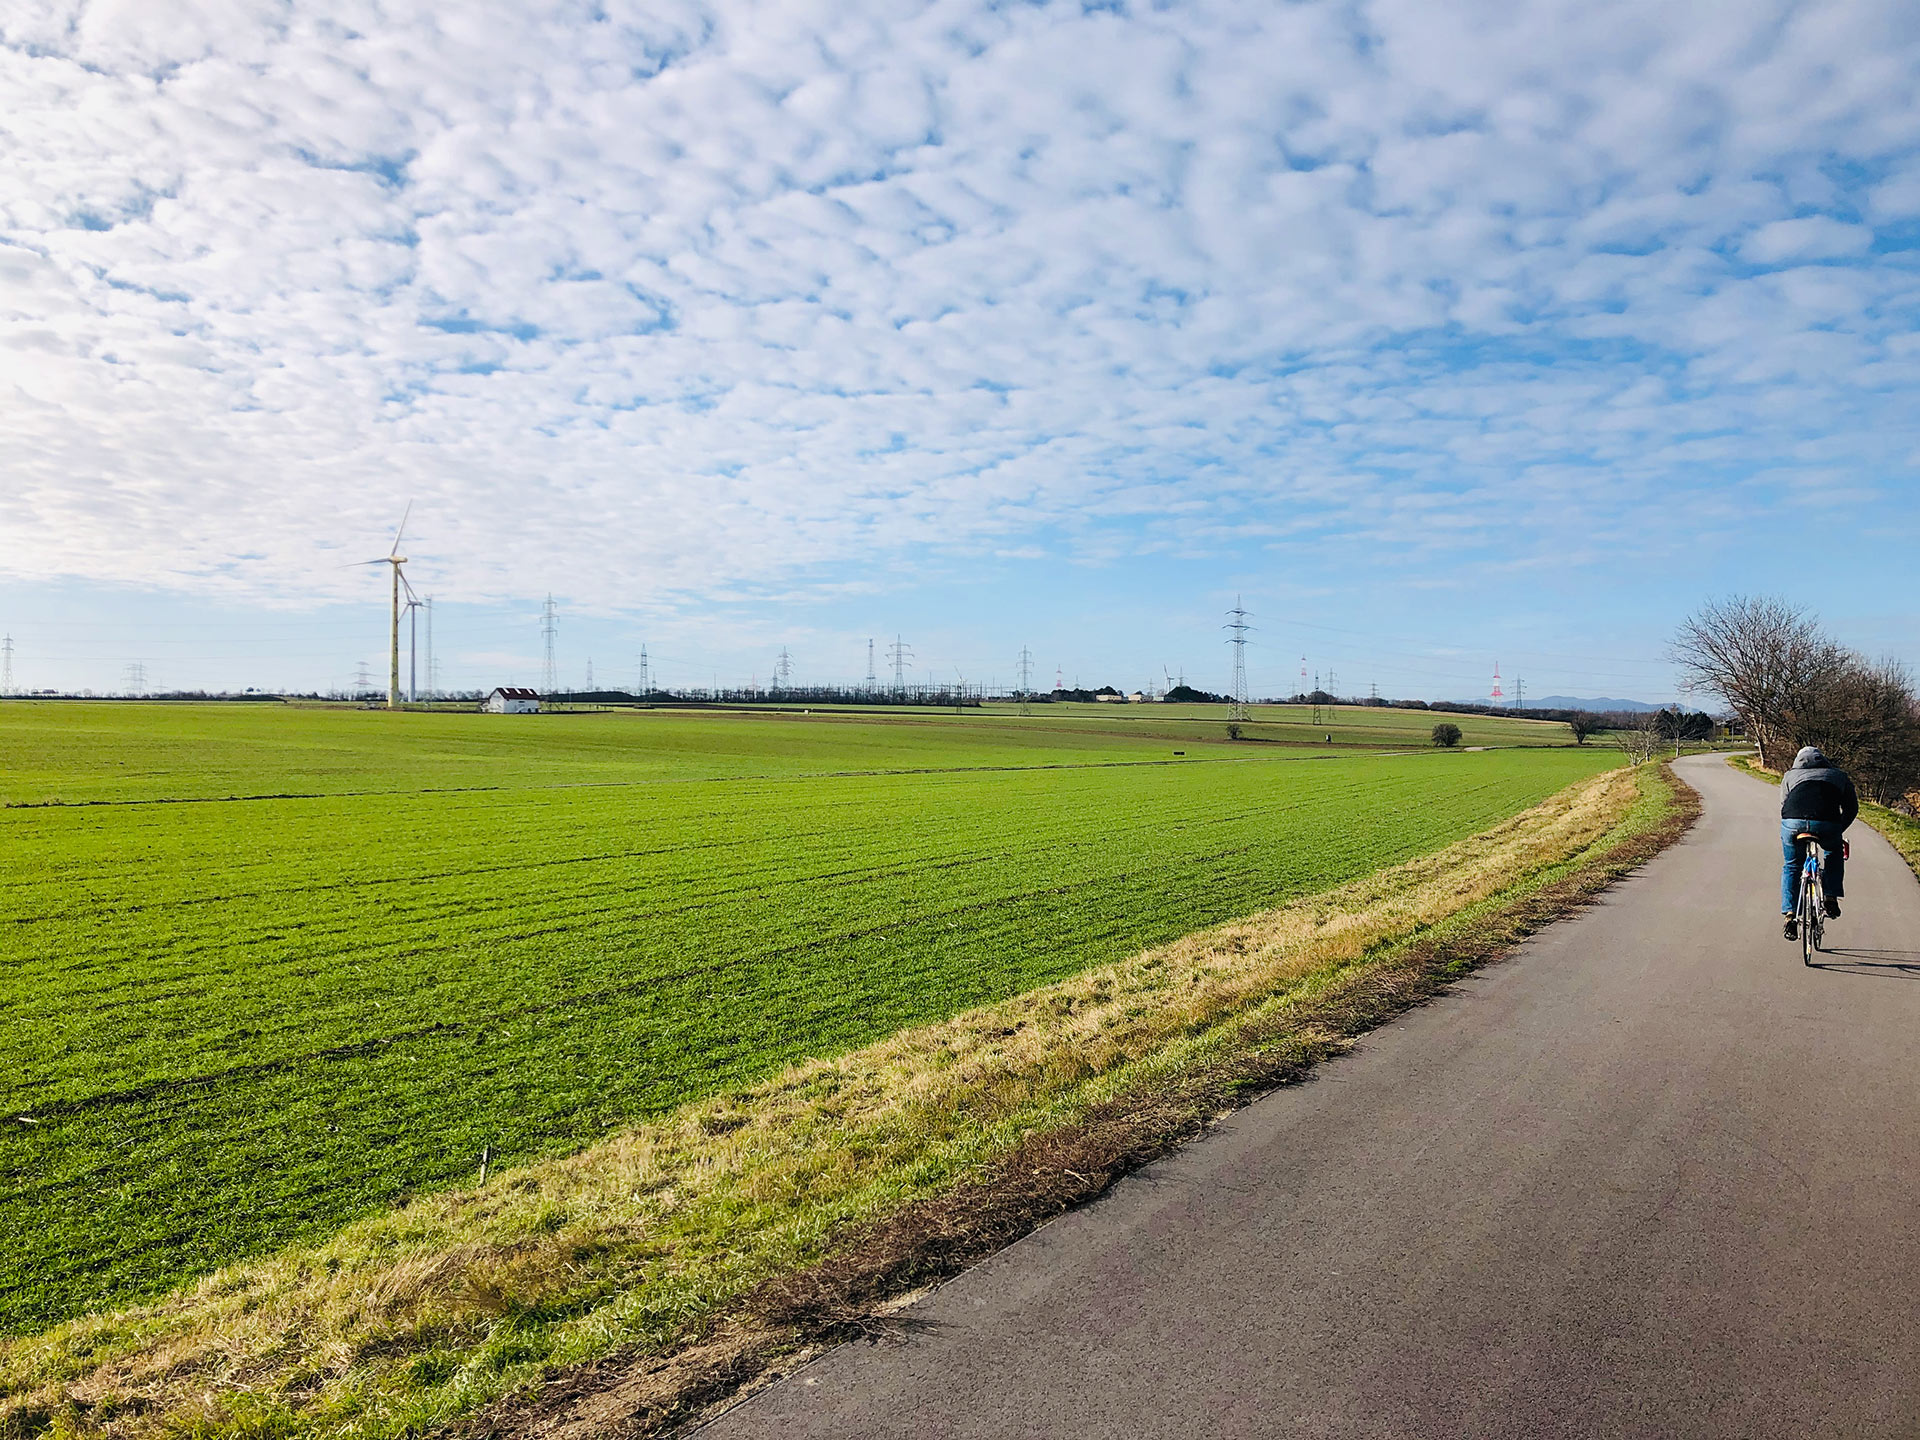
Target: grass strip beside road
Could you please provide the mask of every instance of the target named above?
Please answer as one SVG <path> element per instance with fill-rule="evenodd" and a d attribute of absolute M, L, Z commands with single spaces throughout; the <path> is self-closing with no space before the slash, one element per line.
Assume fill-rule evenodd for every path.
<path fill-rule="evenodd" d="M 668 1422 L 798 1346 L 834 1338 L 902 1291 L 947 1273 L 1103 1187 L 1248 1091 L 1292 1077 L 1357 1033 L 1582 900 L 1685 827 L 1673 784 L 1651 765 L 1587 779 L 1485 833 L 1371 876 L 777 1076 L 753 1087 L 693 1103 L 570 1157 L 544 1161 L 353 1225 L 331 1241 L 220 1271 L 160 1302 L 69 1322 L 43 1335 L 0 1342 L 0 1435 L 412 1435 L 458 1423 L 494 1432 L 533 1419 L 583 1434 Z"/>
<path fill-rule="evenodd" d="M 1920 821 L 1872 802 L 1861 801 L 1858 817 L 1882 834 L 1920 878 Z M 1776 786 L 1782 782 L 1780 774 L 1762 766 L 1756 756 L 1736 755 L 1728 761 L 1734 767 Z"/>

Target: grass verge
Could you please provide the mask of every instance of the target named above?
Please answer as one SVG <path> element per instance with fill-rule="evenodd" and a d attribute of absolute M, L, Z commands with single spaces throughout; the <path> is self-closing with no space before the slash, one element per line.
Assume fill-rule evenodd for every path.
<path fill-rule="evenodd" d="M 1905 859 L 1916 875 L 1920 878 L 1920 821 L 1874 803 L 1863 801 L 1860 806 L 1859 817 L 1881 833 Z M 1776 786 L 1781 783 L 1780 773 L 1766 768 L 1760 764 L 1757 756 L 1737 755 L 1728 760 L 1732 766 Z"/>
<path fill-rule="evenodd" d="M 1582 903 L 1684 831 L 1698 802 L 1669 772 L 1649 766 L 1587 780 L 1484 834 L 1385 872 L 782 1075 L 746 1091 L 703 1101 L 567 1159 L 548 1161 L 354 1225 L 330 1242 L 219 1272 L 165 1300 L 0 1344 L 0 1435 L 415 1435 L 455 1425 L 468 1434 L 657 1434 L 805 1349 L 868 1328 L 896 1297 L 960 1269 L 1195 1133 L 1220 1112 L 1346 1048 L 1351 1039 Z"/>

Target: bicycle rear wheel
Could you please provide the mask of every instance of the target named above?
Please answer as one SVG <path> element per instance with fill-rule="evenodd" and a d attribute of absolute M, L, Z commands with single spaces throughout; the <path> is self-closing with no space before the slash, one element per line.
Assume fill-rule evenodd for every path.
<path fill-rule="evenodd" d="M 1802 916 L 1800 928 L 1803 946 L 1803 962 L 1807 967 L 1815 964 L 1814 956 L 1821 950 L 1821 922 L 1823 913 L 1818 876 L 1816 872 L 1804 878 L 1801 889 L 1800 908 Z"/>

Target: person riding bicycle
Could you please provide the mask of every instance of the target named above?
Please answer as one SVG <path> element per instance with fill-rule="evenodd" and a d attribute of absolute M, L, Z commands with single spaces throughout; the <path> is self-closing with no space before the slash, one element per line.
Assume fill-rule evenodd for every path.
<path fill-rule="evenodd" d="M 1857 790 L 1846 772 L 1833 764 L 1816 745 L 1800 748 L 1782 781 L 1782 905 L 1785 939 L 1797 940 L 1796 914 L 1800 877 L 1804 862 L 1801 835 L 1812 835 L 1827 852 L 1822 881 L 1827 916 L 1839 917 L 1844 875 L 1843 832 L 1858 814 Z"/>

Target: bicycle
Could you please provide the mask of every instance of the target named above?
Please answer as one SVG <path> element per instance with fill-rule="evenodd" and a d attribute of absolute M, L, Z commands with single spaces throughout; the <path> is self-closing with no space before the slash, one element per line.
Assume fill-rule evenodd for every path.
<path fill-rule="evenodd" d="M 1823 950 L 1825 912 L 1825 898 L 1822 878 L 1826 853 L 1821 841 L 1811 833 L 1803 832 L 1795 836 L 1796 842 L 1805 842 L 1807 848 L 1802 867 L 1796 914 L 1803 951 L 1803 964 L 1814 966 L 1814 955 Z"/>

